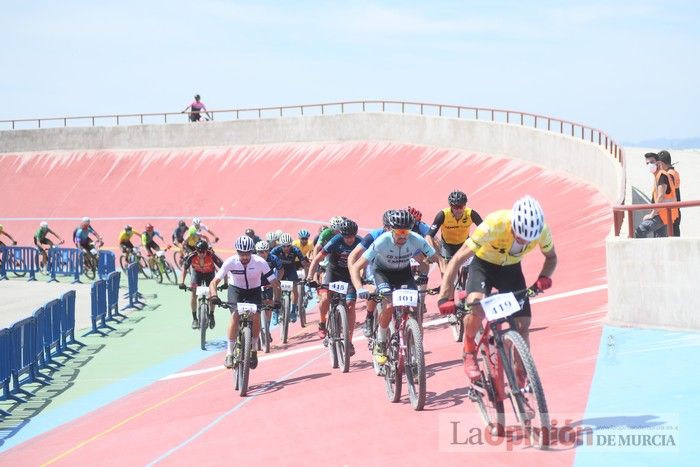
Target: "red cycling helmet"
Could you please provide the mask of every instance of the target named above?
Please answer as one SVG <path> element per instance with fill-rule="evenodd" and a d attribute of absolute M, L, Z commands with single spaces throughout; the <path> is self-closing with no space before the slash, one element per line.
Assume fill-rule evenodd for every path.
<path fill-rule="evenodd" d="M 413 207 L 409 206 L 408 209 L 409 212 L 415 220 L 416 222 L 420 222 L 422 218 L 422 214 L 420 211 Z"/>
<path fill-rule="evenodd" d="M 146 225 L 146 231 L 151 232 L 155 229 L 154 228 L 153 225 L 149 223 L 149 224 Z"/>

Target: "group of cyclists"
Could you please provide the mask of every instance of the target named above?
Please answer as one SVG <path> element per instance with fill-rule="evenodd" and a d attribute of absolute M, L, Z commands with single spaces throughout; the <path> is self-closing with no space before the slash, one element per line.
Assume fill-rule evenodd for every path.
<path fill-rule="evenodd" d="M 538 246 L 545 258 L 534 287 L 542 291 L 551 287 L 557 259 L 551 235 L 540 204 L 529 195 L 517 200 L 510 209 L 498 210 L 482 218 L 477 211 L 467 206 L 468 198 L 464 192 L 455 189 L 447 198 L 448 206 L 437 212 L 431 226 L 422 221 L 422 213 L 414 207 L 383 212 L 382 225 L 363 236 L 358 235 L 358 223 L 348 218 L 335 215 L 313 240 L 308 229 L 300 229 L 296 239 L 280 230 L 267 233 L 263 241 L 251 228 L 234 240 L 235 254 L 223 261 L 211 248 L 220 238 L 196 217 L 189 226 L 181 219 L 171 236 L 173 244 L 183 250 L 179 288 L 191 290 L 192 329 L 198 328 L 195 290 L 197 286 L 210 286 L 209 326 L 214 327 L 214 307 L 222 302 L 216 291 L 222 284 L 228 288 L 227 301 L 234 308 L 240 302 L 271 305 L 270 324 L 276 325 L 280 317 L 281 281 L 303 282 L 308 287 L 317 289 L 319 304 L 318 338 L 325 339 L 327 334 L 326 321 L 330 305 L 329 284 L 339 281 L 349 284 L 345 295 L 348 322 L 353 328 L 356 321 L 355 306 L 357 299 L 368 300 L 363 332 L 369 338 L 375 327 L 374 312 L 378 302 L 366 299 L 377 293 L 382 301 L 372 353 L 376 363 L 381 366 L 387 362 L 387 331 L 393 314 L 390 291 L 401 288 L 418 289 L 415 272 L 424 285 L 432 262 L 436 263 L 442 275 L 437 306 L 442 315 L 455 314 L 454 286 L 460 269 L 469 264 L 464 290 L 467 295 L 457 298 L 475 304 L 465 317 L 462 356 L 466 375 L 473 380 L 479 377 L 474 339 L 485 315 L 477 303 L 495 288 L 500 292 L 518 291 L 528 287 L 521 266 L 521 259 Z M 127 224 L 118 236 L 122 252 L 133 251 L 132 236 L 140 236 L 142 245 L 150 255 L 161 249 L 155 240 L 165 238 L 149 223 L 140 233 Z M 76 246 L 88 252 L 102 239 L 86 216 L 72 234 Z M 228 328 L 228 345 L 224 364 L 228 369 L 234 365 L 234 352 L 238 330 L 238 313 L 231 313 Z M 60 245 L 64 240 L 43 221 L 34 236 L 34 242 L 39 250 L 55 245 L 48 234 L 52 234 Z M 531 315 L 529 302 L 526 296 L 521 310 L 515 316 L 517 330 L 527 342 Z M 257 367 L 257 343 L 260 332 L 260 317 L 256 316 L 253 322 L 253 344 L 250 368 Z M 292 291 L 290 322 L 297 321 L 297 286 Z M 16 244 L 15 239 L 0 226 L 0 247 L 3 235 Z M 356 352 L 350 343 L 349 356 Z M 189 271 L 191 284 L 185 283 Z"/>

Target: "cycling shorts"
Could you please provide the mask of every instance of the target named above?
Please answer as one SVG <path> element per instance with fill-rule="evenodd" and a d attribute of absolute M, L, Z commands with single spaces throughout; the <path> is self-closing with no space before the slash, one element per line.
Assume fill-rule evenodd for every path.
<path fill-rule="evenodd" d="M 440 253 L 442 257 L 448 261 L 451 259 L 462 246 L 462 244 L 450 244 L 443 241 L 442 244 Z"/>
<path fill-rule="evenodd" d="M 214 271 L 210 272 L 200 272 L 195 270 L 191 270 L 191 286 L 195 287 L 198 286 L 204 285 L 208 286 L 213 279 L 214 279 L 215 273 Z"/>
<path fill-rule="evenodd" d="M 469 272 L 466 287 L 467 294 L 474 292 L 478 292 L 489 295 L 494 287 L 501 293 L 518 291 L 527 288 L 525 278 L 522 271 L 521 263 L 503 266 L 494 264 L 475 256 L 469 267 Z M 525 297 L 523 308 L 512 316 L 515 317 L 531 317 L 531 311 L 529 299 Z"/>
<path fill-rule="evenodd" d="M 325 273 L 322 283 L 322 287 L 325 289 L 328 289 L 328 285 L 332 282 L 341 281 L 348 283 L 348 290 L 345 296 L 347 302 L 351 302 L 356 300 L 356 291 L 354 287 L 350 278 L 350 274 L 348 269 L 338 269 L 329 267 Z"/>
<path fill-rule="evenodd" d="M 408 289 L 417 290 L 417 286 L 410 267 L 397 270 L 374 269 L 374 281 L 378 292 L 384 295 L 390 294 L 392 290 L 399 289 L 403 286 L 406 285 Z"/>
<path fill-rule="evenodd" d="M 228 290 L 228 302 L 234 307 L 229 311 L 234 312 L 235 310 L 235 305 L 239 302 L 253 303 L 261 307 L 262 303 L 262 298 L 261 287 L 257 287 L 252 289 L 243 289 L 229 285 Z"/>

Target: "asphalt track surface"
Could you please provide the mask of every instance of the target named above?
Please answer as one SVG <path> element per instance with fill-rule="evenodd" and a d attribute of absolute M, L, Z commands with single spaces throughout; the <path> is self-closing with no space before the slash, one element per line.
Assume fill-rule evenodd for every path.
<path fill-rule="evenodd" d="M 553 234 L 559 261 L 552 288 L 534 306 L 531 343 L 551 412 L 584 415 L 593 378 L 607 302 L 604 241 L 613 222 L 609 202 L 592 187 L 566 176 L 499 156 L 379 142 L 334 144 L 292 144 L 192 150 L 94 151 L 8 156 L 0 157 L 0 172 L 14 174 L 2 188 L 3 199 L 11 195 L 17 202 L 2 207 L 2 218 L 13 218 L 12 235 L 29 238 L 39 220 L 47 218 L 65 237 L 82 215 L 91 216 L 98 231 L 113 245 L 125 219 L 136 227 L 151 220 L 168 237 L 176 216 L 199 216 L 222 237 L 221 249 L 231 248 L 235 236 L 252 224 L 259 234 L 278 228 L 292 232 L 304 227 L 311 229 L 337 213 L 356 219 L 362 228 L 378 227 L 384 209 L 413 205 L 422 210 L 427 221 L 444 206 L 447 193 L 458 187 L 469 193 L 470 204 L 483 215 L 511 204 L 526 192 L 540 199 Z M 150 383 L 80 417 L 34 437 L 0 454 L 2 465 L 141 465 L 148 464 L 179 465 L 195 461 L 209 465 L 237 462 L 292 465 L 377 465 L 395 461 L 407 465 L 478 463 L 501 464 L 573 465 L 575 452 L 570 446 L 514 457 L 505 446 L 480 452 L 455 445 L 446 447 L 440 435 L 453 417 L 466 417 L 479 427 L 475 409 L 465 395 L 459 344 L 454 343 L 449 326 L 438 321 L 425 329 L 426 362 L 428 369 L 428 398 L 424 412 L 413 412 L 405 395 L 399 404 L 391 404 L 385 397 L 383 380 L 373 375 L 369 351 L 360 337 L 356 342 L 357 352 L 348 375 L 333 370 L 311 327 L 292 326 L 294 337 L 286 349 L 277 349 L 251 373 L 251 395 L 242 399 L 234 392 L 231 372 L 222 368 L 223 351 L 202 352 L 208 356 L 173 377 Z M 534 282 L 543 258 L 536 251 L 523 262 L 527 279 Z M 143 342 L 143 351 L 156 354 L 164 350 Z M 435 310 L 434 299 L 428 299 L 429 310 Z M 438 277 L 433 273 L 430 285 L 437 285 Z M 427 321 L 440 319 L 430 312 Z"/>

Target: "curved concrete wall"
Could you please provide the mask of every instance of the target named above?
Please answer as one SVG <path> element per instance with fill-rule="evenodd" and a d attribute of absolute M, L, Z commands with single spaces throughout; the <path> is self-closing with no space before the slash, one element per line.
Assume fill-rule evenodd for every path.
<path fill-rule="evenodd" d="M 392 141 L 445 148 L 463 149 L 505 156 L 523 160 L 554 170 L 562 171 L 594 185 L 614 204 L 620 202 L 625 193 L 620 193 L 623 172 L 621 166 L 604 148 L 580 139 L 551 132 L 510 124 L 448 118 L 384 113 L 360 113 L 328 116 L 316 116 L 224 122 L 208 122 L 200 124 L 180 124 L 19 130 L 0 132 L 0 153 L 55 150 L 174 148 L 303 142 L 372 141 Z"/>

